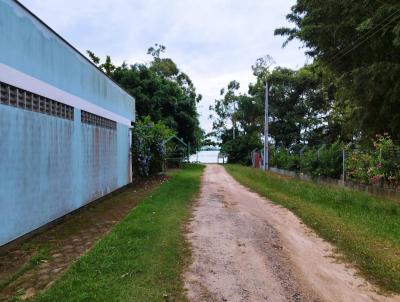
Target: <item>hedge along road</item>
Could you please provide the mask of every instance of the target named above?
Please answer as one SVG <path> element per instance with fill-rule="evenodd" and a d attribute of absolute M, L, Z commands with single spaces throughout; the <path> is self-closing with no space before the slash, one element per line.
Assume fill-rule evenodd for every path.
<path fill-rule="evenodd" d="M 379 294 L 373 286 L 363 279 L 355 275 L 356 271 L 348 265 L 337 262 L 333 256 L 334 248 L 301 223 L 299 219 L 288 210 L 276 205 L 243 187 L 237 182 L 220 165 L 208 165 L 203 177 L 201 193 L 194 211 L 194 217 L 189 226 L 188 238 L 193 248 L 193 261 L 185 273 L 185 282 L 190 301 L 341 301 L 400 301 L 400 296 L 386 296 Z"/>

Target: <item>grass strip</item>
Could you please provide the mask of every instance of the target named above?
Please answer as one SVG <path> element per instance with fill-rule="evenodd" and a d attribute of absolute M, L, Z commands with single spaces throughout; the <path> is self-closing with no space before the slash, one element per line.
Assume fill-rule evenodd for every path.
<path fill-rule="evenodd" d="M 400 205 L 390 200 L 373 196 L 369 194 L 338 187 L 316 184 L 261 171 L 253 168 L 236 165 L 227 165 L 226 169 L 237 181 L 270 200 L 291 210 L 307 225 L 316 231 L 321 237 L 334 244 L 347 261 L 354 263 L 362 275 L 385 291 L 400 293 Z"/>
<path fill-rule="evenodd" d="M 32 256 L 27 263 L 26 263 L 18 270 L 8 278 L 7 278 L 3 281 L 0 282 L 0 291 L 7 287 L 9 284 L 13 282 L 21 276 L 28 271 L 33 269 L 43 262 L 49 259 L 50 259 L 50 257 L 48 249 L 42 248 Z"/>
<path fill-rule="evenodd" d="M 200 177 L 204 167 L 200 165 L 189 165 L 180 170 L 173 172 L 170 179 L 164 183 L 150 196 L 144 199 L 139 206 L 130 213 L 127 217 L 114 227 L 110 233 L 102 239 L 86 254 L 70 267 L 68 271 L 47 291 L 36 297 L 35 301 L 186 301 L 183 285 L 182 272 L 187 261 L 190 256 L 190 248 L 184 237 L 183 228 L 190 216 L 190 205 L 200 186 Z"/>

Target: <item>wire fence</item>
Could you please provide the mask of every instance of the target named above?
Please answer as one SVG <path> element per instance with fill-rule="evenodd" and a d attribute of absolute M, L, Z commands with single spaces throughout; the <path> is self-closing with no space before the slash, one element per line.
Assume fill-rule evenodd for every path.
<path fill-rule="evenodd" d="M 330 145 L 321 145 L 316 147 L 300 146 L 296 146 L 288 149 L 269 147 L 269 166 L 315 177 L 323 177 L 355 182 L 361 184 L 385 187 L 396 188 L 400 186 L 400 144 L 390 140 L 381 140 L 370 148 L 361 148 L 350 144 L 346 145 L 337 143 Z M 263 168 L 263 150 L 253 150 L 251 155 L 253 166 Z"/>

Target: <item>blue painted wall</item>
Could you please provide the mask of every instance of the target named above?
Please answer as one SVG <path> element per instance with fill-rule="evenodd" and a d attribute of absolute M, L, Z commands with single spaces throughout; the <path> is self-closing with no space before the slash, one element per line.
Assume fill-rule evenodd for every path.
<path fill-rule="evenodd" d="M 113 130 L 80 123 L 80 110 L 75 109 L 75 120 L 71 121 L 0 104 L 0 246 L 76 209 L 129 183 L 129 127 L 117 124 L 117 130 Z"/>
<path fill-rule="evenodd" d="M 78 53 L 70 47 L 36 19 L 23 9 L 14 0 L 0 0 L 0 62 L 65 91 L 120 115 L 133 121 L 135 109 L 131 97 L 117 85 L 111 81 Z"/>
<path fill-rule="evenodd" d="M 130 163 L 129 159 L 130 135 L 129 127 L 118 123 L 116 130 L 102 128 L 81 123 L 81 112 L 79 108 L 74 108 L 74 121 L 0 104 L 0 246 L 129 183 L 130 179 Z M 0 0 L 0 62 L 38 79 L 133 121 L 134 117 L 134 100 L 121 89 L 37 20 L 11 0 Z"/>

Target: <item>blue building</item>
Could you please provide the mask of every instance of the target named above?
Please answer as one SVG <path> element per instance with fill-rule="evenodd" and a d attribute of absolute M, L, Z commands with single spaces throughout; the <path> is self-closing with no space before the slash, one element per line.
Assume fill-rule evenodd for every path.
<path fill-rule="evenodd" d="M 131 182 L 130 145 L 130 127 L 135 118 L 135 100 L 97 68 L 85 57 L 15 0 L 0 0 L 0 246 L 5 244 L 97 199 Z"/>

